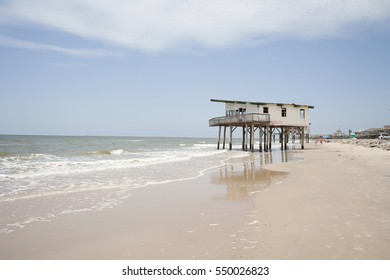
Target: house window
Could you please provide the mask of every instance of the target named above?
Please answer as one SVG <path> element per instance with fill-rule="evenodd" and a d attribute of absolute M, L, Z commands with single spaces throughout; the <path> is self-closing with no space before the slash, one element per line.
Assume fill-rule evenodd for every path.
<path fill-rule="evenodd" d="M 239 112 L 240 116 L 241 114 L 245 114 L 246 112 L 246 108 L 239 108 Z"/>
<path fill-rule="evenodd" d="M 300 118 L 303 118 L 304 120 L 305 116 L 305 109 L 300 109 Z"/>
<path fill-rule="evenodd" d="M 267 107 L 263 107 L 263 112 L 264 114 L 268 114 L 269 112 L 269 108 Z"/>
<path fill-rule="evenodd" d="M 281 116 L 283 117 L 287 117 L 287 109 L 286 108 L 282 108 L 281 112 Z"/>
<path fill-rule="evenodd" d="M 226 115 L 229 116 L 234 116 L 236 114 L 236 110 L 228 110 L 227 112 L 226 110 Z"/>

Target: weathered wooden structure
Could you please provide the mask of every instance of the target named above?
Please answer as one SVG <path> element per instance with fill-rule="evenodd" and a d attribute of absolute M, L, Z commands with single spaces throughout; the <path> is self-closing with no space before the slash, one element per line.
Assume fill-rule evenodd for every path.
<path fill-rule="evenodd" d="M 232 149 L 233 132 L 238 128 L 242 128 L 242 150 L 247 151 L 249 150 L 253 152 L 255 149 L 255 133 L 258 133 L 259 147 L 259 152 L 271 150 L 272 141 L 276 141 L 276 133 L 278 132 L 281 149 L 286 149 L 288 141 L 291 137 L 294 144 L 297 135 L 301 142 L 301 148 L 304 149 L 305 138 L 308 137 L 310 124 L 309 117 L 309 109 L 313 109 L 315 106 L 293 104 L 279 103 L 253 102 L 229 100 L 222 100 L 212 99 L 209 101 L 225 103 L 226 107 L 226 112 L 225 116 L 213 118 L 209 120 L 209 127 L 219 127 L 217 148 L 220 149 L 221 143 L 221 133 L 223 127 L 223 139 L 222 148 L 225 150 L 227 129 L 229 132 L 229 149 Z"/>

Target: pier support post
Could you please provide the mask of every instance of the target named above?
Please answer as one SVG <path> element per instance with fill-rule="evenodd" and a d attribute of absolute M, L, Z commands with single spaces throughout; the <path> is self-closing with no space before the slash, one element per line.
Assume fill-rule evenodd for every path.
<path fill-rule="evenodd" d="M 246 137 L 245 143 L 246 141 L 245 146 L 245 151 L 248 151 L 248 126 L 246 123 L 245 128 L 245 139 Z"/>
<path fill-rule="evenodd" d="M 269 140 L 268 141 L 269 145 L 269 149 L 267 150 L 271 151 L 272 149 L 272 139 L 273 129 L 271 128 L 269 128 Z"/>
<path fill-rule="evenodd" d="M 251 152 L 254 152 L 254 131 L 255 133 L 254 129 L 254 125 L 252 122 L 251 129 Z"/>
<path fill-rule="evenodd" d="M 262 139 L 263 135 L 262 134 L 262 128 L 263 127 L 259 126 L 259 151 L 262 152 L 262 141 L 263 143 Z"/>
<path fill-rule="evenodd" d="M 226 137 L 226 126 L 224 126 L 224 130 L 223 143 L 223 149 L 225 149 Z"/>
<path fill-rule="evenodd" d="M 229 145 L 229 150 L 232 150 L 232 139 L 233 129 L 231 125 L 230 126 L 230 130 Z"/>
<path fill-rule="evenodd" d="M 219 126 L 218 139 L 217 149 L 219 150 L 220 149 L 220 145 L 221 131 L 221 126 Z"/>
<path fill-rule="evenodd" d="M 301 149 L 304 149 L 304 141 L 305 143 L 304 139 L 305 141 L 304 136 L 304 127 L 301 127 L 300 131 L 301 135 Z"/>
<path fill-rule="evenodd" d="M 243 126 L 242 133 L 242 150 L 245 151 L 245 142 L 246 144 L 245 139 L 245 126 Z"/>
<path fill-rule="evenodd" d="M 249 150 L 253 149 L 252 148 L 252 143 L 253 145 L 252 140 L 252 135 L 251 126 L 248 126 L 248 130 L 249 142 Z"/>
<path fill-rule="evenodd" d="M 285 135 L 284 140 L 285 138 L 284 145 L 284 149 L 287 150 L 288 143 L 289 139 L 289 129 L 285 129 Z"/>
<path fill-rule="evenodd" d="M 284 145 L 284 140 L 283 142 L 284 136 L 284 130 L 282 126 L 280 130 L 281 130 L 281 131 L 279 135 L 280 135 L 281 150 L 283 150 L 284 146 L 283 143 Z"/>

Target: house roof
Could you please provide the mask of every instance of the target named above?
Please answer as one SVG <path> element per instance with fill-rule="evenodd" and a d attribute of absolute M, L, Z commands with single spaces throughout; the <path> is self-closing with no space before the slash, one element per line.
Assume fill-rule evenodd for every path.
<path fill-rule="evenodd" d="M 293 103 L 280 103 L 262 102 L 254 102 L 246 101 L 228 100 L 210 99 L 211 102 L 231 103 L 238 104 L 245 104 L 260 105 L 264 106 L 265 105 L 275 104 L 278 106 L 293 105 L 291 106 L 298 107 L 306 107 L 310 109 L 314 109 L 314 106 L 308 105 L 301 105 Z"/>

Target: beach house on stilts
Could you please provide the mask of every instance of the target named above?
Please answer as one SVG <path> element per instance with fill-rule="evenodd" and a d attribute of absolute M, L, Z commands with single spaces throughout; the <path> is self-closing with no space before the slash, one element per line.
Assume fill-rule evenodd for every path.
<path fill-rule="evenodd" d="M 217 148 L 220 149 L 221 141 L 221 131 L 223 127 L 223 139 L 222 148 L 225 149 L 226 139 L 226 131 L 229 130 L 229 149 L 232 150 L 232 143 L 233 133 L 238 127 L 242 132 L 242 148 L 245 152 L 249 150 L 253 152 L 255 149 L 255 134 L 258 134 L 259 146 L 259 152 L 271 150 L 272 142 L 276 142 L 277 135 L 282 149 L 287 149 L 287 145 L 290 139 L 294 144 L 297 137 L 299 139 L 303 150 L 304 148 L 305 139 L 309 139 L 310 122 L 309 115 L 309 109 L 314 109 L 314 106 L 283 103 L 253 102 L 230 100 L 223 100 L 211 99 L 210 102 L 216 102 L 225 103 L 225 116 L 213 118 L 209 120 L 209 127 L 219 127 Z"/>

